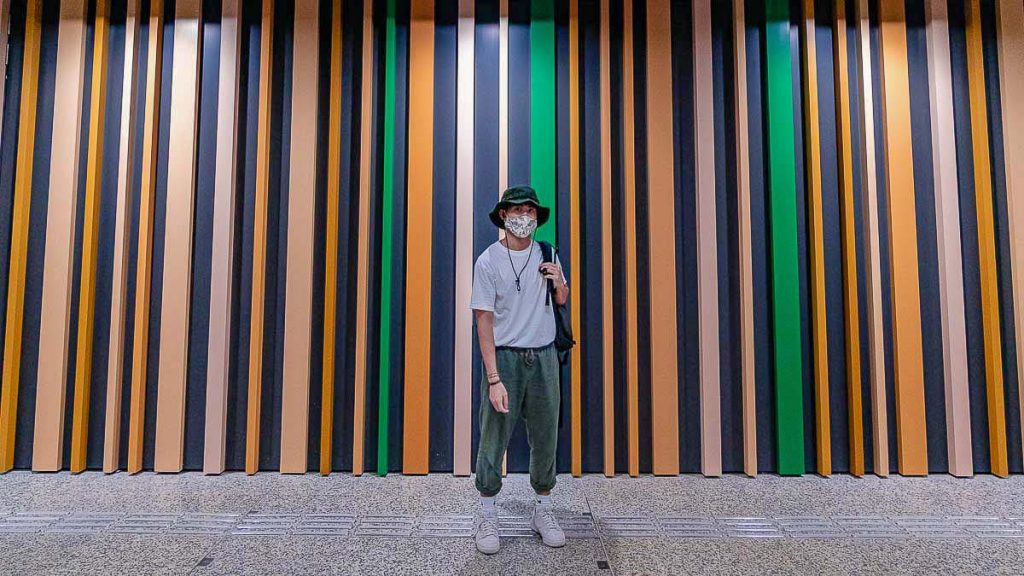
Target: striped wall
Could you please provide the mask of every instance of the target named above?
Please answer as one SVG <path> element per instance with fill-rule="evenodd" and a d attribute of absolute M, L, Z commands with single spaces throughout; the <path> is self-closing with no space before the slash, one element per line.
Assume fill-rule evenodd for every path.
<path fill-rule="evenodd" d="M 558 470 L 575 474 L 801 474 L 1006 475 L 1024 472 L 1024 173 L 1024 8 L 1022 0 L 493 0 L 4 0 L 0 2 L 0 49 L 7 55 L 0 130 L 0 471 L 261 471 L 378 474 L 472 473 L 482 371 L 469 304 L 474 257 L 500 236 L 486 216 L 505 186 L 534 185 L 554 216 L 538 235 L 557 245 L 570 282 L 572 323 L 580 342 L 563 371 Z M 530 447 L 519 429 L 506 454 L 507 471 L 526 471 Z"/>

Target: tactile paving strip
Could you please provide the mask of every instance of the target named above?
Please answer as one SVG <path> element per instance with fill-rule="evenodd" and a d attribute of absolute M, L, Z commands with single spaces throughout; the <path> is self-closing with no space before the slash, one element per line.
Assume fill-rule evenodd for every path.
<path fill-rule="evenodd" d="M 0 534 L 63 533 L 86 534 L 167 534 L 276 536 L 295 535 L 336 537 L 471 538 L 475 530 L 476 517 L 472 515 L 363 515 L 344 513 L 282 513 L 251 511 L 247 513 L 103 513 L 34 511 L 30 512 L 0 512 Z M 915 538 L 954 539 L 1024 538 L 1024 517 L 975 516 L 816 516 L 738 517 L 663 516 L 598 516 L 559 513 L 559 523 L 569 538 L 690 538 L 713 539 L 750 538 L 827 539 L 911 539 Z M 499 516 L 500 536 L 511 538 L 536 538 L 530 526 L 530 516 Z"/>

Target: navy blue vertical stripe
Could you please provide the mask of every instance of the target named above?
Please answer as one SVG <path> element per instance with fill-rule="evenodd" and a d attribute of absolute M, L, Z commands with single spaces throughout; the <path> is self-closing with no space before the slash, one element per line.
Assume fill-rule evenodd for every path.
<path fill-rule="evenodd" d="M 168 0 L 164 6 L 163 56 L 161 73 L 158 145 L 156 171 L 156 183 L 153 206 L 151 289 L 150 303 L 145 423 L 143 454 L 143 468 L 149 469 L 153 468 L 155 441 L 157 394 L 159 383 L 160 332 L 162 307 L 163 269 L 166 221 L 166 204 L 168 189 L 167 167 L 171 103 L 171 86 L 173 66 L 174 25 L 173 20 L 175 0 Z"/>
<path fill-rule="evenodd" d="M 825 282 L 827 317 L 830 435 L 832 470 L 836 472 L 848 472 L 850 465 L 846 357 L 842 230 L 841 193 L 839 184 L 838 163 L 837 115 L 835 95 L 835 76 L 833 50 L 834 1 L 817 1 L 815 14 L 816 66 L 818 82 L 820 157 L 822 186 L 823 244 L 825 267 Z"/>
<path fill-rule="evenodd" d="M 733 13 L 731 3 L 717 2 L 712 4 L 712 26 L 714 93 L 715 162 L 719 304 L 720 388 L 721 414 L 722 464 L 723 472 L 741 472 L 743 468 L 742 364 L 740 330 L 740 273 L 738 226 L 736 143 L 735 99 L 732 21 Z"/>
<path fill-rule="evenodd" d="M 953 76 L 953 97 L 959 183 L 965 302 L 975 304 L 966 308 L 969 383 L 974 473 L 987 473 L 991 471 L 986 385 L 986 371 L 984 349 L 983 319 L 980 301 L 980 269 L 971 118 L 965 28 L 965 5 L 963 0 L 951 0 L 949 9 L 950 27 L 951 69 Z"/>
<path fill-rule="evenodd" d="M 229 371 L 229 382 L 234 383 L 229 390 L 229 411 L 227 420 L 226 449 L 227 469 L 238 470 L 245 469 L 246 436 L 249 374 L 249 346 L 252 321 L 251 313 L 253 232 L 259 99 L 261 8 L 257 3 L 242 2 L 243 48 L 240 53 L 239 112 L 238 138 L 239 168 L 236 204 L 236 228 L 234 270 L 235 293 L 232 301 L 236 307 L 232 319 L 232 344 L 237 356 Z"/>
<path fill-rule="evenodd" d="M 119 462 L 123 465 L 127 463 L 128 438 L 130 421 L 131 387 L 134 344 L 134 319 L 135 311 L 139 210 L 142 177 L 141 172 L 143 154 L 142 137 L 142 129 L 137 129 L 132 136 L 134 143 L 132 162 L 132 180 L 127 191 L 131 198 L 129 218 L 128 243 L 128 251 L 126 255 L 125 326 L 124 342 L 122 362 L 122 393 Z M 136 57 L 137 69 L 137 79 L 136 91 L 134 95 L 135 127 L 144 126 L 146 83 L 146 78 L 148 67 L 149 1 L 145 0 L 139 4 L 139 22 L 138 41 L 139 51 Z"/>
<path fill-rule="evenodd" d="M 454 376 L 455 334 L 454 313 L 456 304 L 453 279 L 455 275 L 456 211 L 456 185 L 457 79 L 458 19 L 457 2 L 436 4 L 434 62 L 433 205 L 434 210 L 432 250 L 431 354 L 429 436 L 429 471 L 449 471 L 453 470 Z"/>
<path fill-rule="evenodd" d="M 883 342 L 885 357 L 885 380 L 889 467 L 891 471 L 897 471 L 898 464 L 894 362 L 893 321 L 891 271 L 889 244 L 888 193 L 884 139 L 885 122 L 883 113 L 881 51 L 881 42 L 878 18 L 877 0 L 871 2 L 870 26 L 872 65 L 872 84 L 874 107 L 875 146 L 879 233 L 883 329 Z"/>
<path fill-rule="evenodd" d="M 638 332 L 637 336 L 638 354 L 638 385 L 639 465 L 641 473 L 649 473 L 652 469 L 650 334 L 651 319 L 650 300 L 650 276 L 648 214 L 647 116 L 646 95 L 646 3 L 634 3 L 633 21 L 635 130 L 635 164 L 636 186 L 635 194 L 636 218 Z M 574 297 L 579 297 L 579 286 Z"/>
<path fill-rule="evenodd" d="M 54 96 L 55 96 L 57 37 L 59 22 L 59 4 L 55 2 L 44 2 L 42 16 L 35 143 L 32 180 L 32 196 L 29 223 L 22 337 L 21 370 L 15 444 L 15 466 L 19 468 L 31 468 L 31 455 L 34 427 L 36 382 L 39 352 L 38 336 L 40 321 L 47 209 L 49 193 Z"/>
<path fill-rule="evenodd" d="M 747 0 L 745 4 L 748 107 L 748 123 L 750 170 L 752 276 L 754 292 L 755 392 L 758 472 L 775 472 L 777 464 L 775 438 L 775 415 L 771 319 L 769 306 L 770 294 L 768 225 L 766 207 L 767 193 L 764 183 L 767 177 L 766 154 L 766 125 L 768 118 L 762 112 L 762 108 L 765 77 L 762 73 L 762 54 L 764 50 L 765 7 L 761 1 Z"/>
<path fill-rule="evenodd" d="M 695 123 L 693 103 L 694 86 L 693 59 L 692 0 L 677 0 L 672 2 L 673 101 L 690 104 L 674 107 L 674 147 L 676 210 L 676 240 L 678 324 L 679 332 L 678 354 L 680 383 L 678 396 L 680 467 L 683 474 L 700 472 L 701 434 L 699 349 L 700 345 L 699 323 L 697 231 L 696 220 Z"/>
<path fill-rule="evenodd" d="M 601 216 L 600 98 L 599 63 L 600 12 L 598 3 L 591 0 L 579 0 L 579 27 L 581 43 L 579 70 L 583 120 L 581 124 L 581 181 L 580 185 L 581 253 L 581 285 L 586 288 L 582 293 L 581 312 L 588 321 L 582 323 L 582 379 L 591 385 L 582 386 L 582 465 L 584 473 L 604 470 L 604 451 L 602 365 L 602 323 Z"/>
<path fill-rule="evenodd" d="M 93 339 L 93 349 L 87 449 L 87 468 L 97 469 L 102 467 L 106 402 L 106 390 L 110 327 L 110 307 L 112 284 L 114 228 L 119 170 L 119 154 L 121 118 L 120 109 L 121 97 L 124 86 L 124 48 L 126 5 L 125 0 L 115 0 L 110 7 L 110 25 L 108 43 L 107 95 L 104 128 L 103 161 L 98 229 L 98 240 Z"/>
<path fill-rule="evenodd" d="M 571 251 L 570 174 L 569 158 L 571 142 L 569 136 L 570 105 L 569 98 L 569 58 L 568 3 L 559 2 L 555 4 L 556 70 L 556 217 L 556 246 L 560 248 L 559 257 L 566 278 L 570 278 L 573 263 Z M 560 473 L 569 472 L 571 468 L 571 373 L 570 364 L 562 365 L 560 376 L 561 398 L 559 440 L 557 445 L 556 470 Z M 578 298 L 580 287 L 572 285 L 569 298 Z"/>
<path fill-rule="evenodd" d="M 919 281 L 921 296 L 921 310 L 928 467 L 930 472 L 948 472 L 948 454 L 946 438 L 946 417 L 942 335 L 939 292 L 940 288 L 934 189 L 934 169 L 932 159 L 932 141 L 928 87 L 927 42 L 924 4 L 910 1 L 907 5 L 907 33 L 910 82 L 911 116 L 918 239 Z"/>
<path fill-rule="evenodd" d="M 220 0 L 204 0 L 202 19 L 202 52 L 200 56 L 200 88 L 198 110 L 196 184 L 193 208 L 192 273 L 190 312 L 188 363 L 186 390 L 184 442 L 184 469 L 189 470 L 201 470 L 203 466 L 207 374 L 208 364 L 211 269 L 212 261 L 213 212 L 216 172 L 217 123 L 220 52 L 220 24 L 221 4 Z"/>
<path fill-rule="evenodd" d="M 342 102 L 351 102 L 350 106 L 343 105 L 341 131 L 342 150 L 340 170 L 342 188 L 339 199 L 339 229 L 337 322 L 342 323 L 337 327 L 335 350 L 335 390 L 332 464 L 335 469 L 352 470 L 352 451 L 354 396 L 354 358 L 349 351 L 355 349 L 356 283 L 358 267 L 358 239 L 366 232 L 359 230 L 359 161 L 361 152 L 358 140 L 360 132 L 361 88 L 362 4 L 357 2 L 347 2 L 343 4 Z"/>
<path fill-rule="evenodd" d="M 62 455 L 63 467 L 69 467 L 73 405 L 75 395 L 74 384 L 77 365 L 78 325 L 80 304 L 82 241 L 86 180 L 86 169 L 88 158 L 90 116 L 91 118 L 92 56 L 94 48 L 94 24 L 95 6 L 88 6 L 86 16 L 85 39 L 83 47 L 83 85 L 79 134 L 75 213 L 74 218 L 71 296 L 69 310 L 68 335 L 66 343 L 67 349 L 67 368 L 65 376 L 65 394 Z"/>
<path fill-rule="evenodd" d="M 328 151 L 330 116 L 330 77 L 332 68 L 331 53 L 332 27 L 332 2 L 320 2 L 318 8 L 318 64 L 316 146 L 315 164 L 316 168 L 314 199 L 314 212 L 313 263 L 311 289 L 310 364 L 307 412 L 308 416 L 307 439 L 307 471 L 319 471 L 322 398 L 323 366 L 324 302 L 326 222 L 327 214 L 326 189 L 328 173 Z M 339 292 L 344 292 L 345 285 L 335 278 Z M 341 318 L 344 327 L 344 309 L 336 312 Z M 339 214 L 332 214 L 330 218 L 338 218 L 341 223 Z M 341 103 L 351 104 L 349 100 L 342 98 Z M 344 250 L 344 245 L 339 245 L 339 254 Z M 347 186 L 341 186 L 339 192 L 346 190 Z M 344 341 L 344 329 L 339 336 Z M 339 229 L 339 240 L 342 233 Z"/>
<path fill-rule="evenodd" d="M 497 232 L 487 215 L 495 203 L 498 190 L 498 161 L 499 139 L 498 128 L 499 106 L 499 17 L 497 3 L 479 2 L 476 8 L 474 96 L 474 230 L 473 238 L 474 256 L 478 256 L 496 240 Z M 482 365 L 476 333 L 474 328 L 473 357 L 472 461 L 475 468 L 477 450 L 479 442 L 479 406 L 486 401 L 477 382 L 482 384 Z"/>
<path fill-rule="evenodd" d="M 1002 102 L 1000 86 L 995 7 L 991 0 L 983 0 L 981 4 L 982 36 L 984 45 L 985 77 L 989 122 L 994 198 L 996 222 L 1002 343 L 1008 461 L 1010 474 L 1024 472 L 1024 462 L 1022 462 L 1020 395 L 1017 367 L 1020 360 L 1017 356 L 1015 323 L 1013 311 L 1012 266 L 1009 242 L 1009 232 L 1002 115 Z"/>
<path fill-rule="evenodd" d="M 609 10 L 610 62 L 609 63 L 610 88 L 611 192 L 612 252 L 612 285 L 613 334 L 627 335 L 625 290 L 626 284 L 625 249 L 624 186 L 623 123 L 619 119 L 623 118 L 622 15 L 622 3 L 612 1 Z M 613 359 L 614 450 L 616 472 L 628 472 L 628 433 L 625 347 L 620 339 Z"/>

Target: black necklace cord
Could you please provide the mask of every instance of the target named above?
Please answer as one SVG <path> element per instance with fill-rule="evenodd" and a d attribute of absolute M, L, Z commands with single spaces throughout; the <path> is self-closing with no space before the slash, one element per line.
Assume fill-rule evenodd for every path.
<path fill-rule="evenodd" d="M 532 256 L 535 243 L 531 238 L 530 251 L 528 256 L 521 269 L 517 272 L 511 256 L 511 252 L 508 239 L 505 240 L 505 244 L 510 262 L 515 278 L 517 292 L 521 292 L 521 284 L 520 279 L 526 267 L 532 259 Z"/>

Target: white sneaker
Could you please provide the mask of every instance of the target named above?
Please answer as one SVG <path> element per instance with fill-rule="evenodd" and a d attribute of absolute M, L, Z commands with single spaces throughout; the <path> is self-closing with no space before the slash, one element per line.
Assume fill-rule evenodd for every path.
<path fill-rule="evenodd" d="M 538 505 L 535 507 L 531 523 L 532 530 L 541 535 L 543 543 L 547 546 L 557 548 L 565 545 L 565 537 L 564 533 L 558 524 L 554 515 L 552 505 Z"/>
<path fill-rule="evenodd" d="M 482 553 L 490 555 L 497 553 L 500 548 L 500 544 L 498 526 L 498 518 L 496 512 L 492 514 L 483 514 L 478 522 L 475 537 L 477 549 Z"/>

